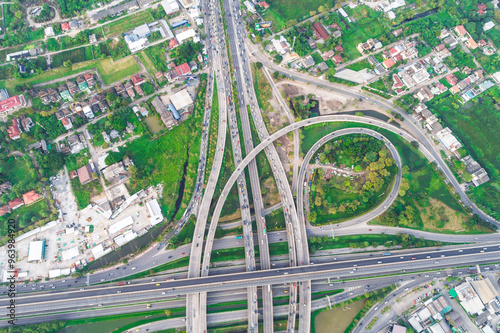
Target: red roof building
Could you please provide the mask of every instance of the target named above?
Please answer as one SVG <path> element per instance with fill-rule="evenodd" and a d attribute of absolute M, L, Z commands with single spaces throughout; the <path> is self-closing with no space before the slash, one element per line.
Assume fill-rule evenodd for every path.
<path fill-rule="evenodd" d="M 189 65 L 186 63 L 184 63 L 180 65 L 175 67 L 175 69 L 178 75 L 179 76 L 191 73 L 191 71 Z"/>
<path fill-rule="evenodd" d="M 25 205 L 24 204 L 21 198 L 17 198 L 13 200 L 8 202 L 8 205 L 11 210 L 13 210 L 17 209 L 23 205 Z"/>
<path fill-rule="evenodd" d="M 91 181 L 92 179 L 90 166 L 88 164 L 78 169 L 77 171 L 80 182 L 82 185 L 87 183 Z"/>
<path fill-rule="evenodd" d="M 78 174 L 76 170 L 74 170 L 70 172 L 69 175 L 70 179 L 74 179 L 74 178 L 78 177 Z"/>
<path fill-rule="evenodd" d="M 446 80 L 449 84 L 453 86 L 457 84 L 458 82 L 458 81 L 457 77 L 453 74 L 450 74 L 446 76 Z"/>
<path fill-rule="evenodd" d="M 341 55 L 339 54 L 337 55 L 336 55 L 332 58 L 336 65 L 337 65 L 341 64 L 343 60 Z"/>
<path fill-rule="evenodd" d="M 335 48 L 336 51 L 340 52 L 344 52 L 344 50 L 342 46 L 343 45 L 337 45 Z"/>
<path fill-rule="evenodd" d="M 403 56 L 400 54 L 396 54 L 393 58 L 396 62 L 401 61 L 403 61 Z"/>
<path fill-rule="evenodd" d="M 144 96 L 144 93 L 141 87 L 139 86 L 141 85 L 138 85 L 134 87 L 134 88 L 137 93 L 138 94 Z"/>
<path fill-rule="evenodd" d="M 317 35 L 321 38 L 325 40 L 328 39 L 329 35 L 321 23 L 317 22 L 316 21 L 313 25 L 313 29 Z"/>
<path fill-rule="evenodd" d="M 0 207 L 0 216 L 2 216 L 10 212 L 10 207 L 7 205 L 3 205 L 5 206 Z"/>
<path fill-rule="evenodd" d="M 169 40 L 169 48 L 172 49 L 179 45 L 176 39 L 174 38 L 173 38 Z"/>
<path fill-rule="evenodd" d="M 38 194 L 33 190 L 32 190 L 24 194 L 23 195 L 23 200 L 25 205 L 29 205 L 41 199 L 40 195 Z"/>
<path fill-rule="evenodd" d="M 336 23 L 333 23 L 329 26 L 333 29 L 338 30 L 340 29 L 340 26 Z"/>
<path fill-rule="evenodd" d="M 461 36 L 466 34 L 467 32 L 467 31 L 464 27 L 463 25 L 460 25 L 455 27 L 455 32 L 459 35 Z"/>
<path fill-rule="evenodd" d="M 487 43 L 484 39 L 480 39 L 482 40 L 479 40 L 478 45 L 481 47 L 483 47 L 487 45 Z"/>
<path fill-rule="evenodd" d="M 62 31 L 68 31 L 70 30 L 70 26 L 68 22 L 63 22 L 62 24 L 61 22 L 61 27 Z"/>
<path fill-rule="evenodd" d="M 391 58 L 384 60 L 383 65 L 386 69 L 390 68 L 395 65 L 395 61 Z"/>
<path fill-rule="evenodd" d="M 142 84 L 146 82 L 144 78 L 143 78 L 138 74 L 137 74 L 133 76 L 132 75 L 131 79 L 134 86 L 137 86 Z"/>
<path fill-rule="evenodd" d="M 486 13 L 487 9 L 487 5 L 483 3 L 479 3 L 478 5 L 477 3 L 478 13 L 480 15 L 481 15 L 485 13 Z"/>
<path fill-rule="evenodd" d="M 22 107 L 25 107 L 27 103 L 23 95 L 16 95 L 0 102 L 0 113 L 12 111 Z"/>
<path fill-rule="evenodd" d="M 164 77 L 164 76 L 163 72 L 159 71 L 155 73 L 155 78 L 158 80 Z"/>
<path fill-rule="evenodd" d="M 402 88 L 404 85 L 402 81 L 401 80 L 398 75 L 394 74 L 393 75 L 393 80 L 394 82 L 393 87 L 396 88 Z"/>
<path fill-rule="evenodd" d="M 269 3 L 268 5 L 266 1 L 262 1 L 258 3 L 260 7 L 265 8 L 263 9 L 268 9 L 269 7 Z"/>
<path fill-rule="evenodd" d="M 12 125 L 7 128 L 7 132 L 11 140 L 15 140 L 20 139 L 21 130 L 20 129 L 19 123 L 16 117 L 15 119 L 12 119 Z"/>

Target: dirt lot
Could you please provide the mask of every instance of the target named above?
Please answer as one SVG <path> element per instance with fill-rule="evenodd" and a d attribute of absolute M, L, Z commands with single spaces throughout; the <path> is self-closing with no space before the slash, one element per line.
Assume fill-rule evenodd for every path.
<path fill-rule="evenodd" d="M 315 86 L 293 81 L 283 80 L 276 84 L 279 89 L 284 93 L 285 98 L 311 94 L 315 96 L 314 99 L 318 100 L 319 104 L 319 111 L 321 115 L 333 114 L 337 112 L 346 111 L 367 110 L 368 109 L 386 112 L 371 103 L 350 98 L 334 92 L 319 88 Z"/>

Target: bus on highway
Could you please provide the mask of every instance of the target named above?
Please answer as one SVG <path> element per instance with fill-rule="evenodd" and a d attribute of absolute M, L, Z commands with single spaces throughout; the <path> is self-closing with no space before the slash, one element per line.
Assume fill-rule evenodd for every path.
<path fill-rule="evenodd" d="M 236 236 L 235 239 L 242 239 L 242 236 Z"/>

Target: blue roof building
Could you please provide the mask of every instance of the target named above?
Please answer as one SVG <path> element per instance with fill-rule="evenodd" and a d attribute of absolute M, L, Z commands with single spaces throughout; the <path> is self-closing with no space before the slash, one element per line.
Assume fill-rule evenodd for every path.
<path fill-rule="evenodd" d="M 180 118 L 180 116 L 178 112 L 173 104 L 169 104 L 168 107 L 168 108 L 172 113 L 175 120 L 179 120 Z"/>

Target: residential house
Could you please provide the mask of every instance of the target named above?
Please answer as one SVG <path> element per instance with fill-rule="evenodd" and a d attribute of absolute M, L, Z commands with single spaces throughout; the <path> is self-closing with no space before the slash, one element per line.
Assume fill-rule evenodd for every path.
<path fill-rule="evenodd" d="M 458 25 L 460 26 L 456 26 L 455 29 L 454 29 L 457 35 L 462 36 L 466 35 L 468 33 L 464 26 L 462 25 Z"/>
<path fill-rule="evenodd" d="M 95 81 L 92 73 L 85 73 L 83 76 L 85 80 L 86 81 L 89 88 L 91 88 L 95 86 Z"/>
<path fill-rule="evenodd" d="M 477 6 L 478 11 L 476 12 L 480 15 L 485 14 L 487 12 L 487 8 L 486 4 L 482 3 L 478 3 Z"/>
<path fill-rule="evenodd" d="M 143 78 L 142 78 L 140 74 L 137 74 L 131 77 L 132 84 L 135 86 L 138 86 L 146 82 L 147 81 Z"/>
<path fill-rule="evenodd" d="M 15 210 L 19 208 L 24 205 L 24 203 L 21 198 L 15 198 L 15 199 L 8 202 L 8 207 L 9 205 L 10 210 Z"/>
<path fill-rule="evenodd" d="M 331 58 L 335 55 L 335 52 L 332 50 L 328 50 L 330 51 L 325 52 L 322 54 L 322 58 L 325 60 L 327 60 Z"/>
<path fill-rule="evenodd" d="M 197 63 L 193 60 L 194 61 L 190 61 L 188 64 L 190 68 L 191 71 L 194 71 L 198 69 L 198 67 Z"/>
<path fill-rule="evenodd" d="M 65 117 L 61 119 L 61 122 L 66 130 L 70 130 L 73 126 L 71 121 L 69 117 Z"/>
<path fill-rule="evenodd" d="M 93 180 L 92 174 L 92 170 L 89 164 L 85 164 L 87 165 L 83 166 L 77 170 L 78 177 L 79 179 L 81 184 L 83 185 Z"/>
<path fill-rule="evenodd" d="M 319 39 L 323 39 L 324 40 L 328 39 L 329 35 L 329 33 L 328 33 L 320 22 L 315 22 L 312 27 L 314 31 L 315 36 Z"/>
<path fill-rule="evenodd" d="M 69 31 L 71 30 L 70 26 L 68 22 L 65 22 L 61 23 L 61 30 L 64 32 Z"/>
<path fill-rule="evenodd" d="M 11 212 L 11 210 L 8 204 L 7 205 L 1 206 L 0 209 L 0 217 L 7 214 Z"/>
<path fill-rule="evenodd" d="M 475 49 L 479 46 L 478 45 L 472 38 L 469 38 L 465 43 L 466 46 L 470 49 Z"/>
<path fill-rule="evenodd" d="M 41 89 L 38 94 L 38 97 L 40 97 L 41 102 L 45 105 L 49 104 L 51 102 L 50 97 L 47 90 L 45 89 Z"/>
<path fill-rule="evenodd" d="M 120 84 L 117 84 L 114 88 L 117 95 L 122 94 L 125 90 L 125 89 L 122 83 L 118 83 Z"/>
<path fill-rule="evenodd" d="M 448 127 L 435 134 L 437 135 L 436 136 L 441 143 L 442 143 L 444 147 L 452 152 L 453 152 L 462 147 L 461 143 L 451 134 L 453 132 Z"/>
<path fill-rule="evenodd" d="M 451 55 L 450 51 L 446 48 L 445 44 L 438 44 L 434 49 L 436 55 L 443 59 Z"/>
<path fill-rule="evenodd" d="M 336 30 L 333 32 L 333 36 L 336 38 L 340 38 L 342 36 L 342 32 L 340 30 Z"/>
<path fill-rule="evenodd" d="M 95 116 L 93 112 L 92 111 L 91 107 L 89 105 L 85 105 L 83 108 L 83 113 L 84 111 L 85 116 L 89 121 L 93 119 Z"/>
<path fill-rule="evenodd" d="M 318 69 L 323 72 L 327 70 L 329 69 L 327 68 L 329 68 L 327 64 L 323 61 L 324 62 L 319 63 L 317 66 Z"/>
<path fill-rule="evenodd" d="M 404 29 L 401 28 L 397 29 L 393 31 L 392 30 L 392 34 L 396 37 L 399 37 L 403 32 L 403 30 Z"/>
<path fill-rule="evenodd" d="M 82 76 L 77 77 L 76 82 L 78 86 L 78 89 L 83 92 L 86 91 L 90 90 L 89 89 L 88 85 L 85 79 L 82 74 Z"/>
<path fill-rule="evenodd" d="M 450 74 L 445 77 L 445 78 L 448 83 L 453 86 L 454 84 L 455 86 L 458 82 L 458 78 L 453 74 Z"/>
<path fill-rule="evenodd" d="M 32 204 L 42 199 L 42 197 L 33 190 L 30 191 L 24 194 L 23 195 L 22 197 L 25 205 L 27 206 Z"/>
<path fill-rule="evenodd" d="M 156 72 L 154 76 L 155 76 L 155 79 L 161 82 L 161 81 L 165 79 L 165 77 L 163 73 L 164 72 L 159 71 L 157 72 Z"/>
<path fill-rule="evenodd" d="M 66 82 L 69 92 L 72 96 L 78 93 L 79 93 L 78 85 L 73 81 L 68 79 Z"/>
<path fill-rule="evenodd" d="M 343 59 L 341 55 L 339 54 L 335 55 L 332 59 L 335 63 L 336 65 L 340 65 L 342 63 Z"/>
<path fill-rule="evenodd" d="M 134 86 L 134 89 L 136 93 L 142 96 L 144 96 L 144 93 L 141 87 L 139 86 L 141 85 L 138 85 Z"/>
<path fill-rule="evenodd" d="M 419 99 L 420 102 L 426 102 L 431 100 L 434 96 L 434 95 L 427 86 L 423 86 L 415 95 L 415 97 Z"/>
<path fill-rule="evenodd" d="M 66 84 L 62 84 L 58 89 L 60 95 L 62 99 L 68 100 L 72 100 L 71 94 L 70 93 L 68 89 Z"/>
<path fill-rule="evenodd" d="M 387 69 L 388 69 L 394 66 L 395 65 L 395 61 L 391 58 L 387 59 L 383 61 L 383 66 Z"/>
<path fill-rule="evenodd" d="M 344 47 L 343 49 L 342 45 L 337 45 L 335 48 L 336 51 L 340 53 L 343 52 L 344 52 Z"/>
<path fill-rule="evenodd" d="M 316 41 L 312 38 L 308 38 L 307 41 L 310 48 L 312 50 L 316 49 L 317 47 Z"/>
<path fill-rule="evenodd" d="M 314 65 L 315 63 L 315 62 L 311 55 L 308 55 L 303 58 L 302 63 L 304 67 L 304 68 L 308 68 Z"/>
<path fill-rule="evenodd" d="M 483 27 L 483 30 L 486 31 L 487 31 L 491 29 L 497 25 L 492 21 L 488 21 L 490 22 L 486 22 Z"/>
<path fill-rule="evenodd" d="M 133 84 L 129 81 L 128 80 L 125 84 L 125 88 L 128 95 L 131 99 L 134 99 L 135 95 L 135 93 L 133 89 Z"/>
<path fill-rule="evenodd" d="M 368 39 L 365 43 L 361 43 L 357 45 L 357 50 L 362 54 L 365 52 L 382 48 L 382 44 L 376 39 L 372 38 L 370 39 Z"/>
<path fill-rule="evenodd" d="M 31 117 L 26 117 L 25 115 L 21 115 L 18 120 L 23 131 L 25 132 L 29 132 L 30 130 L 34 125 L 33 121 L 32 121 Z"/>
<path fill-rule="evenodd" d="M 258 3 L 260 7 L 264 9 L 265 10 L 269 8 L 269 4 L 265 1 L 262 1 Z"/>
<path fill-rule="evenodd" d="M 7 128 L 7 132 L 11 140 L 16 140 L 21 138 L 21 134 L 22 132 L 17 118 L 13 118 L 11 121 L 11 125 Z"/>
<path fill-rule="evenodd" d="M 447 45 L 450 50 L 452 50 L 456 47 L 458 43 L 456 39 L 452 36 L 447 36 L 443 41 L 444 44 Z"/>
<path fill-rule="evenodd" d="M 47 90 L 48 94 L 51 102 L 55 103 L 60 101 L 61 100 L 61 96 L 57 89 L 50 88 L 48 89 Z M 67 92 L 68 95 L 71 99 L 71 97 L 69 94 L 69 92 Z"/>

